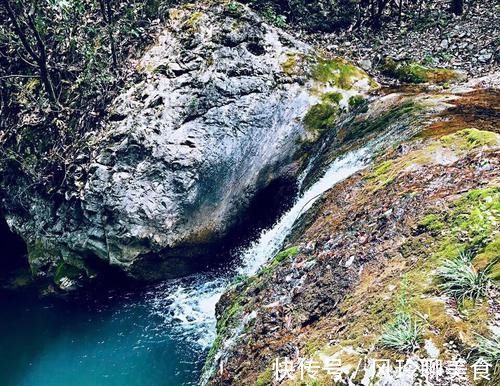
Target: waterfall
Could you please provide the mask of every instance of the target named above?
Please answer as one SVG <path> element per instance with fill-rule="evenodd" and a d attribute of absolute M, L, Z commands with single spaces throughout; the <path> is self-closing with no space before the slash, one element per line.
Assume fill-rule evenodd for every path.
<path fill-rule="evenodd" d="M 292 208 L 282 215 L 275 225 L 261 233 L 257 240 L 239 254 L 240 265 L 227 274 L 204 274 L 194 275 L 188 278 L 165 282 L 156 287 L 148 300 L 152 312 L 164 319 L 170 330 L 177 334 L 180 339 L 198 346 L 201 351 L 210 347 L 216 336 L 215 328 L 216 324 L 215 305 L 234 277 L 238 275 L 252 275 L 280 250 L 284 241 L 290 232 L 295 222 L 301 214 L 307 211 L 321 195 L 336 184 L 364 168 L 368 165 L 375 146 L 379 141 L 368 144 L 361 148 L 349 152 L 333 161 L 321 178 L 296 199 Z"/>

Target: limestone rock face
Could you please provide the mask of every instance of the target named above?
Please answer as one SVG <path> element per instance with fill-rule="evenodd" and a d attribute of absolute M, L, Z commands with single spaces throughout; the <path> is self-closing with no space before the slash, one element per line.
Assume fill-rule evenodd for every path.
<path fill-rule="evenodd" d="M 132 82 L 110 106 L 108 122 L 91 138 L 93 154 L 80 156 L 84 163 L 72 188 L 60 202 L 33 193 L 26 208 L 15 208 L 12 198 L 24 189 L 22 180 L 15 182 L 3 204 L 6 219 L 12 229 L 27 241 L 31 264 L 35 272 L 52 274 L 63 261 L 88 271 L 88 263 L 105 262 L 118 267 L 135 277 L 149 279 L 182 274 L 189 269 L 186 258 L 206 254 L 206 247 L 215 244 L 224 237 L 244 211 L 255 194 L 279 178 L 296 178 L 300 166 L 298 152 L 307 134 L 301 119 L 318 98 L 311 95 L 307 73 L 309 64 L 304 62 L 299 70 L 290 72 L 290 58 L 311 56 L 310 48 L 262 22 L 256 15 L 242 6 L 234 10 L 222 5 L 208 9 L 179 8 L 171 10 L 168 24 L 155 44 L 135 64 L 140 81 Z"/>

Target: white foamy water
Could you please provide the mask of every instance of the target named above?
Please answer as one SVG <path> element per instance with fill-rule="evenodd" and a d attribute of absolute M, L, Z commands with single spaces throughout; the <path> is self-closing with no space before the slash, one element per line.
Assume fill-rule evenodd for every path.
<path fill-rule="evenodd" d="M 240 253 L 241 264 L 230 277 L 220 277 L 216 278 L 202 275 L 197 275 L 183 280 L 169 281 L 158 286 L 149 299 L 153 312 L 164 319 L 171 331 L 187 342 L 197 344 L 201 349 L 210 347 L 216 336 L 216 327 L 215 305 L 235 275 L 252 275 L 281 249 L 283 243 L 299 216 L 307 211 L 321 195 L 336 184 L 367 166 L 374 144 L 347 153 L 344 157 L 334 160 L 323 176 L 300 196 L 290 210 L 283 214 L 275 225 L 261 233 L 260 237 L 247 248 Z"/>
<path fill-rule="evenodd" d="M 254 275 L 262 265 L 279 251 L 297 219 L 312 206 L 321 195 L 337 183 L 366 167 L 369 147 L 365 147 L 355 151 L 349 152 L 343 157 L 335 160 L 329 167 L 324 175 L 298 198 L 292 208 L 282 216 L 278 222 L 271 228 L 262 232 L 260 236 L 247 250 L 242 253 L 242 258 L 243 266 L 238 270 L 239 274 L 248 275 Z"/>

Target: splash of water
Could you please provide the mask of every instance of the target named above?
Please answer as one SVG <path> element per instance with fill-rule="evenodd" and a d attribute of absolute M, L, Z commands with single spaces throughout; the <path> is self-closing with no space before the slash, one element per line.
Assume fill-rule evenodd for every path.
<path fill-rule="evenodd" d="M 285 213 L 275 225 L 269 229 L 262 232 L 260 236 L 247 250 L 242 253 L 242 260 L 243 264 L 238 273 L 242 275 L 254 275 L 264 263 L 278 252 L 287 236 L 290 232 L 295 222 L 303 213 L 307 211 L 322 194 L 339 182 L 366 167 L 368 160 L 369 148 L 365 147 L 348 153 L 343 157 L 335 160 L 329 167 L 324 175 L 298 198 L 295 203 L 289 211 Z"/>
<path fill-rule="evenodd" d="M 196 275 L 183 280 L 171 281 L 159 285 L 151 294 L 148 300 L 153 313 L 162 318 L 171 330 L 185 341 L 197 345 L 201 351 L 211 346 L 216 336 L 216 327 L 215 305 L 233 278 L 237 275 L 254 275 L 260 267 L 278 252 L 299 216 L 310 208 L 321 195 L 337 183 L 366 167 L 373 152 L 374 144 L 369 144 L 362 148 L 349 152 L 344 156 L 333 161 L 323 176 L 300 196 L 296 200 L 293 206 L 279 220 L 275 225 L 261 233 L 260 237 L 246 249 L 240 252 L 241 265 L 230 274 L 217 277 L 210 275 Z"/>

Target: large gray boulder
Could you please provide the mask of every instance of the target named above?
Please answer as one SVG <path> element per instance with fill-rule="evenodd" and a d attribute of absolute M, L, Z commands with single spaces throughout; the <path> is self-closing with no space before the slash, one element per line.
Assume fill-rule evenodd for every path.
<path fill-rule="evenodd" d="M 305 129 L 302 121 L 309 108 L 319 102 L 322 89 L 335 89 L 334 85 L 320 85 L 310 76 L 317 62 L 309 47 L 261 21 L 255 14 L 241 6 L 233 7 L 222 5 L 210 8 L 186 7 L 170 10 L 169 22 L 154 45 L 134 65 L 141 81 L 130 85 L 112 104 L 108 120 L 103 129 L 89 138 L 92 155 L 80 155 L 83 164 L 73 172 L 74 186 L 66 192 L 65 199 L 55 202 L 48 197 L 33 193 L 28 207 L 21 210 L 9 206 L 9 196 L 4 203 L 5 216 L 10 227 L 27 241 L 31 266 L 35 273 L 53 275 L 62 287 L 71 288 L 77 280 L 90 275 L 103 262 L 121 269 L 136 278 L 149 279 L 180 275 L 189 271 L 191 265 L 225 237 L 245 211 L 254 196 L 279 178 L 296 178 L 307 157 L 302 156 L 303 145 L 317 139 L 317 134 Z M 25 188 L 20 179 L 7 195 L 14 196 Z M 368 86 L 365 80 L 345 93 L 349 96 Z"/>

